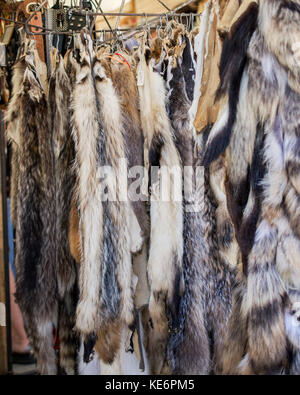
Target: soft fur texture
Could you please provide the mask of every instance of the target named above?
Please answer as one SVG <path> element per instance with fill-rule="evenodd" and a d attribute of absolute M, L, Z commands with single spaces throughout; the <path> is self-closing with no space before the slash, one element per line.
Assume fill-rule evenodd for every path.
<path fill-rule="evenodd" d="M 20 101 L 20 97 L 26 64 L 25 63 L 25 57 L 21 56 L 16 62 L 13 68 L 12 83 L 12 94 L 8 105 L 6 117 L 7 125 L 7 136 L 12 145 L 11 170 L 10 193 L 10 204 L 11 218 L 14 228 L 16 227 L 17 219 L 17 209 L 18 189 L 19 173 L 18 150 L 18 145 L 20 144 L 19 137 Z"/>
<path fill-rule="evenodd" d="M 55 176 L 53 182 L 55 186 L 55 212 L 56 217 L 55 226 L 55 243 L 57 274 L 57 281 L 59 301 L 59 312 L 58 325 L 60 340 L 60 367 L 64 369 L 67 374 L 75 374 L 77 367 L 77 355 L 78 341 L 75 333 L 73 329 L 75 325 L 75 313 L 77 302 L 77 265 L 71 254 L 68 239 L 69 224 L 68 223 L 68 214 L 70 211 L 72 195 L 75 180 L 73 168 L 74 154 L 74 144 L 71 133 L 70 110 L 70 102 L 71 90 L 69 78 L 66 74 L 61 56 L 53 50 L 53 56 L 55 63 L 52 75 L 49 82 L 49 122 L 52 132 L 52 139 L 53 143 L 52 148 L 54 155 Z"/>
<path fill-rule="evenodd" d="M 13 219 L 16 225 L 17 298 L 25 319 L 26 328 L 37 362 L 39 374 L 57 374 L 57 363 L 65 374 L 75 374 L 77 369 L 77 336 L 73 330 L 75 323 L 75 311 L 77 300 L 77 275 L 76 264 L 70 253 L 68 241 L 68 221 L 74 177 L 71 171 L 74 151 L 71 135 L 69 111 L 70 99 L 69 80 L 65 73 L 62 59 L 57 55 L 57 63 L 50 81 L 49 99 L 47 98 L 41 84 L 39 74 L 35 66 L 40 60 L 34 56 L 34 48 L 31 44 L 27 49 L 26 57 L 22 56 L 14 66 L 13 93 L 7 117 L 8 125 L 8 133 L 13 145 L 12 172 L 12 185 Z M 57 362 L 53 345 L 53 327 L 59 328 L 60 342 L 60 358 Z"/>
<path fill-rule="evenodd" d="M 138 94 L 134 72 L 126 65 L 111 61 L 111 70 L 112 80 L 121 105 L 121 114 L 123 125 L 123 129 L 124 139 L 126 144 L 125 149 L 129 169 L 136 166 L 144 166 L 144 136 L 141 128 L 139 111 Z M 136 202 L 129 196 L 130 201 L 142 231 L 142 235 L 145 239 L 149 234 L 149 221 L 146 209 L 146 202 L 141 200 Z M 129 188 L 136 179 L 134 178 L 128 178 L 128 185 Z"/>
<path fill-rule="evenodd" d="M 221 82 L 217 94 L 217 99 L 221 97 L 227 91 L 229 97 L 228 114 L 225 124 L 221 124 L 219 130 L 209 142 L 206 149 L 203 162 L 205 166 L 208 166 L 222 154 L 228 146 L 233 126 L 235 122 L 240 89 L 242 78 L 247 58 L 247 49 L 253 33 L 256 27 L 257 21 L 257 7 L 254 3 L 235 27 L 234 31 L 225 40 L 223 47 L 220 68 L 220 76 Z"/>
<path fill-rule="evenodd" d="M 183 265 L 183 272 L 185 283 L 185 291 L 178 302 L 178 313 L 169 324 L 171 332 L 168 344 L 167 354 L 173 374 L 209 374 L 211 368 L 209 339 L 204 311 L 203 286 L 201 275 L 200 249 L 202 248 L 201 227 L 201 212 L 189 212 L 189 205 L 194 205 L 194 209 L 202 204 L 201 193 L 204 194 L 203 183 L 200 190 L 185 191 L 184 204 L 184 215 L 183 236 L 184 242 Z M 193 81 L 193 72 L 188 73 L 184 72 L 181 62 L 184 58 L 188 64 L 193 64 L 189 46 L 186 46 L 181 57 L 169 57 L 168 83 L 169 89 L 169 100 L 168 104 L 170 118 L 176 139 L 176 144 L 181 157 L 183 166 L 190 166 L 191 169 L 195 170 L 193 128 L 189 113 L 191 102 L 188 98 L 186 80 L 190 86 Z M 194 175 L 191 184 L 187 185 L 188 177 L 184 180 L 186 188 L 196 188 Z"/>
<path fill-rule="evenodd" d="M 160 194 L 159 185 L 161 176 L 159 171 L 158 174 L 150 179 L 151 189 L 151 204 L 150 213 L 151 229 L 148 266 L 148 277 L 151 290 L 149 308 L 152 324 L 152 334 L 150 334 L 152 346 L 151 354 L 154 359 L 150 360 L 150 368 L 152 373 L 161 374 L 164 363 L 168 334 L 167 310 L 174 320 L 177 314 L 178 299 L 182 294 L 184 287 L 182 272 L 183 242 L 183 221 L 182 202 L 175 200 L 172 192 L 175 182 L 170 182 L 168 191 L 169 201 L 162 201 Z M 175 144 L 171 127 L 166 111 L 166 95 L 163 78 L 153 71 L 151 64 L 147 63 L 149 59 L 150 51 L 143 46 L 140 50 L 137 72 L 142 126 L 145 140 L 145 148 L 147 155 L 145 162 L 148 169 L 152 166 L 164 167 L 168 169 L 177 168 L 180 172 L 181 162 Z"/>
<path fill-rule="evenodd" d="M 296 54 L 291 52 L 299 26 L 295 21 L 299 19 L 296 2 L 267 0 L 260 2 L 258 27 L 251 40 L 248 51 L 248 65 L 244 72 L 236 119 L 228 153 L 228 191 L 231 203 L 230 211 L 235 223 L 238 240 L 243 254 L 245 277 L 241 280 L 239 290 L 234 298 L 235 302 L 229 328 L 232 333 L 240 333 L 235 338 L 228 333 L 225 348 L 223 369 L 223 373 L 260 374 L 279 373 L 285 366 L 287 374 L 299 374 L 298 331 L 294 316 L 298 311 L 292 305 L 296 306 L 299 301 L 299 260 L 300 244 L 298 228 L 299 214 L 298 151 L 299 104 L 298 79 L 295 67 L 297 60 Z M 238 311 L 242 319 L 237 323 Z M 270 36 L 271 28 L 274 33 L 271 40 Z M 279 39 L 274 42 L 274 35 Z"/>
<path fill-rule="evenodd" d="M 121 201 L 119 189 L 112 183 L 108 182 L 107 189 L 111 196 L 117 196 L 115 201 L 102 201 L 102 186 L 99 180 L 104 178 L 103 166 L 111 166 L 114 171 L 118 171 L 119 159 L 125 158 L 125 147 L 122 132 L 122 126 L 120 106 L 111 80 L 107 76 L 104 68 L 93 52 L 89 36 L 84 32 L 81 37 L 81 47 L 73 99 L 73 106 L 74 114 L 73 121 L 74 129 L 73 134 L 76 144 L 76 165 L 77 169 L 82 257 L 80 275 L 81 291 L 79 304 L 77 310 L 77 330 L 86 335 L 90 335 L 110 325 L 116 326 L 120 321 L 130 326 L 133 322 L 133 301 L 131 284 L 132 272 L 130 248 L 130 238 L 128 228 L 128 203 Z M 117 353 L 120 342 L 114 347 L 109 348 L 109 354 L 99 356 L 105 361 L 112 361 Z"/>
<path fill-rule="evenodd" d="M 52 344 L 52 331 L 57 319 L 57 298 L 54 231 L 55 227 L 55 191 L 53 187 L 54 172 L 53 165 L 54 158 L 51 146 L 51 133 L 47 119 L 48 102 L 32 66 L 26 68 L 24 76 L 23 86 L 20 96 L 20 118 L 18 157 L 19 168 L 16 243 L 16 265 L 17 273 L 16 284 L 17 290 L 16 297 L 24 316 L 27 331 L 37 362 L 38 371 L 42 374 L 56 374 L 56 361 L 55 354 Z"/>
<path fill-rule="evenodd" d="M 184 214 L 183 236 L 184 240 L 183 269 L 185 284 L 185 290 L 178 302 L 178 312 L 175 317 L 171 317 L 169 324 L 171 332 L 168 344 L 168 357 L 173 374 L 208 374 L 216 371 L 215 366 L 221 355 L 223 337 L 225 333 L 231 308 L 231 287 L 234 275 L 224 261 L 219 251 L 218 241 L 216 233 L 216 203 L 211 192 L 208 173 L 204 176 L 201 172 L 196 174 L 199 180 L 192 179 L 192 185 L 188 185 L 185 177 Z M 169 89 L 169 100 L 168 105 L 169 113 L 176 139 L 177 146 L 183 165 L 188 166 L 195 170 L 200 168 L 203 152 L 200 148 L 196 147 L 194 141 L 194 131 L 191 107 L 192 103 L 188 96 L 188 87 L 194 79 L 193 68 L 189 73 L 183 70 L 181 60 L 185 59 L 186 63 L 193 64 L 193 57 L 187 44 L 183 50 L 182 57 L 169 57 L 169 64 L 167 74 L 167 85 Z M 203 144 L 207 136 L 205 132 L 202 136 Z M 194 158 L 195 152 L 200 158 Z M 193 194 L 189 191 L 192 186 Z M 195 211 L 189 210 L 193 207 Z"/>

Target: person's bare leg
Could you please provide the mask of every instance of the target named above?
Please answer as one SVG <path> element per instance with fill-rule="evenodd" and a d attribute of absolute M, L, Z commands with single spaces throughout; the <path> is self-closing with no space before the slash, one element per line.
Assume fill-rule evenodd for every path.
<path fill-rule="evenodd" d="M 11 324 L 12 346 L 12 351 L 15 353 L 24 353 L 28 352 L 28 348 L 29 342 L 24 328 L 24 324 L 22 314 L 18 305 L 16 304 L 14 295 L 16 291 L 15 280 L 10 268 L 10 294 L 11 316 Z"/>

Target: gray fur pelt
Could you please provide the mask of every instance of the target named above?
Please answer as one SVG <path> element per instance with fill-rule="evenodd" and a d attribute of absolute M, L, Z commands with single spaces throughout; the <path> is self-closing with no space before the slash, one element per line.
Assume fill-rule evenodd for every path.
<path fill-rule="evenodd" d="M 25 69 L 22 89 L 19 96 L 20 113 L 18 119 L 19 124 L 18 133 L 18 162 L 19 166 L 16 238 L 16 298 L 23 314 L 27 332 L 37 363 L 38 371 L 42 374 L 57 374 L 55 351 L 52 344 L 53 338 L 53 328 L 57 320 L 57 297 L 54 230 L 55 226 L 55 191 L 53 187 L 54 172 L 53 165 L 54 158 L 51 143 L 51 133 L 47 119 L 48 105 L 47 99 L 31 62 Z"/>
<path fill-rule="evenodd" d="M 189 180 L 185 176 L 184 213 L 184 222 L 183 233 L 184 241 L 183 270 L 185 282 L 185 291 L 182 297 L 178 302 L 178 310 L 176 320 L 171 320 L 171 333 L 168 345 L 168 355 L 173 372 L 177 374 L 209 374 L 216 371 L 215 366 L 221 354 L 222 342 L 226 329 L 231 309 L 231 291 L 234 275 L 221 256 L 218 236 L 216 230 L 216 203 L 211 190 L 208 173 L 201 172 L 193 176 L 191 185 L 187 184 Z M 169 58 L 169 66 L 167 76 L 167 85 L 169 89 L 169 99 L 168 103 L 169 113 L 176 139 L 177 146 L 184 166 L 188 166 L 195 171 L 201 169 L 204 141 L 201 148 L 195 145 L 193 123 L 190 110 L 192 103 L 189 99 L 187 86 L 191 86 L 194 79 L 193 67 L 188 74 L 183 64 L 194 65 L 193 56 L 190 50 L 190 46 L 186 45 L 180 58 Z M 207 139 L 207 133 L 201 136 L 200 141 Z M 195 176 L 199 178 L 196 185 Z M 185 37 L 187 44 L 190 38 Z M 192 193 L 188 191 L 188 187 L 192 189 Z"/>
<path fill-rule="evenodd" d="M 179 187 L 176 183 L 170 182 L 168 193 L 169 201 L 161 201 L 159 187 L 161 176 L 159 172 L 148 180 L 151 187 L 151 197 L 150 220 L 151 225 L 148 267 L 148 276 L 150 287 L 150 297 L 149 308 L 151 320 L 151 329 L 149 337 L 150 359 L 150 369 L 153 374 L 160 374 L 163 370 L 165 363 L 166 349 L 168 337 L 168 324 L 167 313 L 176 316 L 179 299 L 182 295 L 184 288 L 184 280 L 182 270 L 183 246 L 183 212 L 181 198 L 177 201 L 172 194 L 172 187 Z M 150 173 L 151 167 L 170 169 L 175 168 L 179 171 L 179 186 L 181 192 L 181 161 L 175 145 L 173 133 L 166 110 L 166 92 L 162 76 L 154 72 L 150 59 L 150 50 L 142 45 L 138 55 L 137 75 L 142 127 L 145 140 L 145 166 Z"/>
<path fill-rule="evenodd" d="M 69 224 L 68 219 L 75 180 L 73 168 L 73 163 L 75 155 L 71 129 L 70 104 L 71 88 L 69 79 L 65 71 L 62 58 L 58 53 L 54 52 L 55 62 L 55 66 L 49 82 L 49 123 L 51 128 L 52 134 L 55 174 L 53 182 L 55 187 L 55 244 L 59 306 L 58 326 L 60 341 L 60 367 L 68 374 L 75 374 L 77 369 L 77 356 L 78 340 L 73 329 L 75 325 L 75 314 L 77 302 L 77 265 L 70 252 L 68 237 Z"/>
<path fill-rule="evenodd" d="M 20 97 L 26 65 L 24 56 L 21 56 L 16 62 L 13 68 L 12 83 L 12 94 L 8 106 L 6 118 L 7 124 L 7 135 L 12 147 L 11 166 L 10 195 L 10 206 L 11 218 L 14 228 L 16 227 L 17 219 L 17 205 L 18 189 L 19 167 L 18 158 L 19 132 L 20 106 Z"/>
<path fill-rule="evenodd" d="M 100 356 L 105 362 L 112 363 L 120 346 L 120 333 L 117 341 L 109 348 L 110 336 L 109 327 L 123 324 L 132 325 L 133 321 L 132 271 L 128 222 L 129 209 L 128 202 L 122 201 L 118 187 L 113 181 L 105 184 L 111 197 L 115 197 L 114 201 L 107 200 L 103 201 L 103 179 L 105 175 L 103 171 L 103 166 L 111 166 L 112 170 L 117 172 L 120 158 L 126 158 L 124 142 L 122 132 L 122 124 L 120 106 L 111 79 L 107 77 L 105 69 L 92 50 L 92 43 L 90 38 L 86 33 L 82 33 L 79 44 L 80 48 L 77 66 L 76 81 L 73 94 L 73 136 L 75 140 L 77 180 L 79 205 L 82 258 L 80 274 L 80 300 L 77 309 L 76 327 L 82 334 L 87 335 L 103 331 L 105 335 L 103 347 L 108 351 L 104 355 Z"/>
<path fill-rule="evenodd" d="M 185 281 L 185 291 L 181 298 L 176 301 L 176 315 L 171 315 L 169 324 L 171 331 L 168 342 L 167 355 L 173 374 L 209 374 L 211 370 L 210 345 L 204 310 L 204 300 L 200 258 L 203 241 L 201 237 L 201 215 L 199 208 L 204 203 L 200 193 L 204 194 L 203 188 L 199 192 L 198 201 L 196 201 L 195 190 L 191 191 L 183 197 L 184 213 L 183 237 L 184 241 L 183 264 L 183 273 Z M 193 128 L 189 113 L 191 104 L 186 91 L 186 83 L 180 58 L 171 57 L 169 60 L 167 85 L 169 89 L 169 98 L 168 102 L 169 114 L 183 166 L 188 166 L 195 171 Z M 194 176 L 188 186 L 188 176 L 185 180 L 185 187 L 196 187 Z M 196 209 L 196 202 L 199 206 L 198 212 L 190 212 L 190 207 Z M 186 53 L 189 48 L 187 46 L 182 53 Z M 190 74 L 186 74 L 187 79 Z M 189 77 L 189 86 L 191 82 Z"/>
<path fill-rule="evenodd" d="M 299 263 L 300 244 L 298 227 L 299 223 L 299 182 L 298 178 L 299 150 L 299 104 L 300 98 L 298 89 L 299 77 L 296 69 L 297 57 L 295 52 L 291 53 L 294 42 L 295 32 L 299 30 L 300 15 L 298 2 L 265 0 L 260 2 L 259 17 L 259 27 L 252 38 L 248 52 L 248 66 L 244 78 L 244 94 L 240 96 L 240 108 L 235 127 L 237 137 L 236 141 L 243 141 L 238 136 L 243 133 L 243 128 L 251 126 L 250 132 L 252 149 L 243 151 L 245 164 L 250 163 L 249 158 L 257 161 L 256 149 L 260 148 L 263 152 L 266 169 L 263 178 L 260 203 L 252 188 L 243 216 L 244 238 L 248 227 L 247 221 L 254 213 L 257 219 L 254 228 L 249 231 L 254 234 L 253 240 L 244 250 L 247 259 L 244 263 L 245 287 L 235 302 L 239 305 L 242 319 L 239 325 L 245 336 L 241 341 L 240 348 L 235 347 L 242 361 L 230 371 L 245 374 L 266 374 L 280 371 L 284 367 L 288 366 L 287 373 L 294 374 L 299 373 L 299 344 L 298 340 L 299 331 L 298 327 L 292 331 L 287 318 L 289 310 L 296 310 L 290 307 L 299 303 L 299 292 L 300 280 Z M 241 168 L 232 156 L 232 163 L 229 174 L 229 180 L 241 180 Z M 242 151 L 231 140 L 231 153 L 237 157 Z M 271 42 L 270 35 L 271 30 L 275 36 L 279 39 Z M 257 214 L 254 208 L 258 201 L 260 206 Z M 263 136 L 259 137 L 262 132 L 258 125 L 262 126 Z M 238 358 L 229 356 L 237 362 Z M 234 316 L 231 321 L 233 325 Z"/>

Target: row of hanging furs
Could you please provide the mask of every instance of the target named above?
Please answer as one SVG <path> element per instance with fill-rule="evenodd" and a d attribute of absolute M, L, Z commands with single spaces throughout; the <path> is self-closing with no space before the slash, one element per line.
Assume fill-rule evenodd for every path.
<path fill-rule="evenodd" d="M 86 362 L 94 348 L 105 366 L 115 366 L 122 350 L 135 348 L 143 366 L 143 352 L 145 348 L 151 374 L 300 374 L 300 292 L 299 169 L 298 118 L 300 95 L 296 36 L 300 28 L 300 1 L 254 0 L 220 2 L 213 0 L 207 2 L 199 28 L 190 34 L 182 25 L 172 22 L 172 37 L 151 39 L 144 35 L 133 50 L 113 53 L 108 45 L 96 49 L 87 31 L 83 31 L 77 40 L 75 49 L 69 50 L 63 59 L 56 49 L 52 49 L 52 71 L 50 80 L 32 41 L 25 40 L 14 68 L 12 96 L 7 113 L 8 133 L 13 148 L 11 189 L 12 217 L 16 231 L 17 300 L 23 312 L 27 331 L 41 374 L 77 374 L 79 342 L 84 338 Z M 120 190 L 103 169 L 109 168 L 118 174 L 120 161 L 124 159 L 129 169 L 139 166 L 143 170 L 139 193 L 146 199 L 123 199 Z M 193 175 L 189 186 L 204 196 L 199 207 L 194 195 L 184 193 L 184 168 L 196 169 L 205 166 L 202 183 Z M 169 199 L 163 201 L 159 192 L 163 170 L 181 169 L 179 180 L 174 176 L 166 187 Z M 58 329 L 60 344 L 59 358 L 53 348 L 53 329 Z M 171 192 L 177 182 L 183 199 L 175 199 Z M 127 179 L 131 188 L 139 179 L 134 172 Z M 101 181 L 106 175 L 109 179 L 104 188 Z M 134 332 L 138 332 L 139 342 L 134 342 Z M 103 200 L 103 194 L 116 197 Z"/>

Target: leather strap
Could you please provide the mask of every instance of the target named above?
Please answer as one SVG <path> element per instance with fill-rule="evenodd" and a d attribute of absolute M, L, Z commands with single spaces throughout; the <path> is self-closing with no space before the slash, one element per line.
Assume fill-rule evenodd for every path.
<path fill-rule="evenodd" d="M 43 35 L 39 35 L 37 36 L 33 36 L 33 37 L 36 41 L 36 45 L 39 55 L 40 59 L 44 62 L 45 60 L 44 39 Z M 33 3 L 33 0 L 24 0 L 19 6 L 19 10 L 22 11 L 26 18 L 27 18 L 31 15 L 27 11 L 27 6 L 31 3 Z M 42 27 L 43 27 L 42 17 L 42 13 L 41 12 L 37 12 L 35 16 L 31 19 L 30 24 L 36 25 Z M 34 33 L 38 33 L 44 31 L 41 29 L 31 27 L 30 30 Z"/>
<path fill-rule="evenodd" d="M 44 40 L 44 36 L 42 35 L 36 35 L 38 36 L 34 36 L 34 37 L 36 41 L 36 47 L 39 54 L 40 59 L 44 62 L 45 62 Z M 31 20 L 33 25 L 37 25 L 43 27 L 42 16 L 41 12 L 37 12 L 35 16 Z M 43 30 L 35 27 L 32 27 L 31 30 L 34 34 L 35 33 L 43 32 Z"/>

